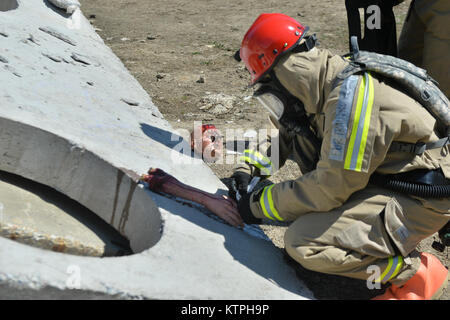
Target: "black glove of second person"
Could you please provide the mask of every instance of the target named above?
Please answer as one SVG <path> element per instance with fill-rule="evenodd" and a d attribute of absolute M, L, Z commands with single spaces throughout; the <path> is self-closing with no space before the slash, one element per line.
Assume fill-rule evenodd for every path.
<path fill-rule="evenodd" d="M 237 195 L 238 191 L 241 197 L 247 194 L 247 188 L 252 178 L 253 177 L 249 174 L 245 172 L 237 171 L 230 177 L 231 181 L 228 184 L 229 192 L 229 196 L 235 200 L 237 203 L 238 201 L 236 195 Z"/>

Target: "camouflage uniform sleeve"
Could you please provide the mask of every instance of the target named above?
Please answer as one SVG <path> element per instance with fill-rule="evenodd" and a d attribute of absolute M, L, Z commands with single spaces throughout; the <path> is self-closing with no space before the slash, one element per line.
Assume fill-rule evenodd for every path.
<path fill-rule="evenodd" d="M 269 186 L 252 194 L 250 200 L 250 207 L 254 217 L 282 221 L 291 221 L 306 213 L 315 212 L 326 212 L 341 206 L 353 193 L 366 187 L 371 174 L 382 162 L 392 142 L 384 138 L 377 139 L 379 122 L 379 106 L 374 104 L 374 86 L 372 77 L 367 73 L 363 76 L 352 76 L 346 79 L 338 90 L 335 98 L 328 101 L 324 109 L 325 117 L 325 128 L 320 155 L 320 159 L 315 170 L 303 175 L 295 180 L 287 181 Z"/>

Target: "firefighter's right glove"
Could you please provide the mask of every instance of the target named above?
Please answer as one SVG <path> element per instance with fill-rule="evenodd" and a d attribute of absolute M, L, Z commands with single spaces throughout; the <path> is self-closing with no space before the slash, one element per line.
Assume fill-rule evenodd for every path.
<path fill-rule="evenodd" d="M 258 218 L 256 218 L 253 214 L 251 210 L 250 204 L 252 193 L 245 193 L 238 202 L 238 210 L 241 217 L 246 224 L 260 224 L 262 223 L 262 219 Z"/>
<path fill-rule="evenodd" d="M 252 178 L 253 177 L 249 174 L 245 172 L 240 171 L 236 171 L 230 178 L 231 180 L 229 184 L 229 196 L 237 202 L 238 202 L 237 195 L 237 193 L 239 193 L 241 197 L 242 197 L 247 194 L 247 188 Z"/>

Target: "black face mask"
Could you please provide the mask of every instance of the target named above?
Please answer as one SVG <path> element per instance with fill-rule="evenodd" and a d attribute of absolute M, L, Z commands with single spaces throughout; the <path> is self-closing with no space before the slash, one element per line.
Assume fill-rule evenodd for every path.
<path fill-rule="evenodd" d="M 254 96 L 285 129 L 290 137 L 300 136 L 301 138 L 294 139 L 299 154 L 301 158 L 302 166 L 302 171 L 307 172 L 315 169 L 318 160 L 321 143 L 311 127 L 311 123 L 305 110 L 303 103 L 297 98 L 288 92 L 281 84 L 272 72 L 254 94 Z M 307 148 L 308 152 L 305 154 L 303 148 Z"/>
<path fill-rule="evenodd" d="M 288 92 L 280 83 L 273 73 L 272 73 L 253 95 L 269 113 L 286 128 L 289 133 L 294 135 L 299 134 L 301 135 L 308 134 L 308 127 L 310 129 L 310 123 L 303 104 L 300 100 Z"/>

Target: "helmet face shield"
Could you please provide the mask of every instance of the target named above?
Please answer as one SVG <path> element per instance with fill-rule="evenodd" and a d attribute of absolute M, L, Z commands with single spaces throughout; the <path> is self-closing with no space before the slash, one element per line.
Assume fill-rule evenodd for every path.
<path fill-rule="evenodd" d="M 283 102 L 279 99 L 279 97 L 274 94 L 270 92 L 267 92 L 260 95 L 255 96 L 255 97 L 265 109 L 269 111 L 277 120 L 281 119 L 282 116 L 284 112 L 284 106 Z"/>
<path fill-rule="evenodd" d="M 284 113 L 286 107 L 285 104 L 285 97 L 283 97 L 282 93 L 274 89 L 270 86 L 264 85 L 257 90 L 254 94 L 254 96 L 261 105 L 274 117 L 278 120 L 280 120 Z"/>

